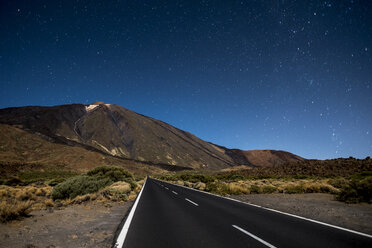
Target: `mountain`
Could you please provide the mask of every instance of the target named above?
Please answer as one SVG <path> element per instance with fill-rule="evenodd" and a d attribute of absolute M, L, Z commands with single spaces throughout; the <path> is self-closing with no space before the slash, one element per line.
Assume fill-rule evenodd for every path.
<path fill-rule="evenodd" d="M 168 170 L 180 168 L 205 169 L 221 169 L 239 165 L 258 166 L 268 166 L 281 164 L 289 161 L 302 160 L 302 158 L 286 152 L 266 150 L 262 151 L 243 151 L 236 149 L 230 149 L 207 142 L 185 131 L 181 130 L 161 121 L 139 114 L 118 105 L 97 102 L 90 105 L 77 104 L 48 107 L 32 106 L 0 109 L 0 121 L 3 129 L 8 129 L 9 133 L 27 133 L 52 144 L 57 144 L 63 146 L 74 147 L 113 158 L 157 167 Z M 26 152 L 32 153 L 34 149 Z"/>

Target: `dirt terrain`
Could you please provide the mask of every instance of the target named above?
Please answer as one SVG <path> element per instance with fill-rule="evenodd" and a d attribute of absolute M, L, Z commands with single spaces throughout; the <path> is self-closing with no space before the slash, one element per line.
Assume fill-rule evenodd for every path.
<path fill-rule="evenodd" d="M 115 233 L 123 218 L 133 202 L 126 202 L 121 204 L 115 203 L 110 207 L 106 207 L 100 204 L 77 205 L 69 206 L 64 209 L 58 210 L 40 210 L 31 212 L 31 216 L 22 220 L 18 220 L 5 224 L 0 224 L 0 247 L 25 248 L 42 248 L 73 247 L 77 248 L 84 247 L 95 247 L 103 248 L 112 246 Z"/>
<path fill-rule="evenodd" d="M 309 218 L 331 224 L 369 234 L 372 234 L 372 204 L 363 203 L 355 204 L 348 204 L 336 201 L 333 199 L 333 195 L 318 193 L 311 194 L 254 194 L 246 195 L 228 196 L 231 198 L 273 209 Z"/>

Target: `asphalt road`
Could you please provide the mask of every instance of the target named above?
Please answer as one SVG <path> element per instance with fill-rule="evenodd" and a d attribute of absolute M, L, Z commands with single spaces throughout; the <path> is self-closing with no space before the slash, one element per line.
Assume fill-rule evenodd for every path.
<path fill-rule="evenodd" d="M 341 247 L 372 247 L 372 238 L 327 226 L 234 201 L 196 191 L 149 178 L 144 188 L 124 242 L 124 248 L 144 248 L 148 247 L 175 248 L 186 248 L 209 247 L 213 248 L 232 247 L 236 248 L 241 247 Z"/>

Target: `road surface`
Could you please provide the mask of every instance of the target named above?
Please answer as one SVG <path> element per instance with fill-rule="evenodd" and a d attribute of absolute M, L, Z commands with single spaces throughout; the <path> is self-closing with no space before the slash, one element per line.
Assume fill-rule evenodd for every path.
<path fill-rule="evenodd" d="M 372 247 L 372 238 L 368 235 L 362 235 L 309 221 L 231 200 L 148 178 L 139 199 L 124 239 L 124 248 L 144 248 L 148 247 L 175 248 L 195 248 L 199 247 L 222 248 L 232 247 L 236 248 L 243 247 L 335 247 L 339 248 L 346 247 Z"/>

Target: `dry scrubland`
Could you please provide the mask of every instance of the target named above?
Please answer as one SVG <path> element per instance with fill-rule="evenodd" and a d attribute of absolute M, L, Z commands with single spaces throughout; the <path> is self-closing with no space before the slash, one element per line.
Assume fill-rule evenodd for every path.
<path fill-rule="evenodd" d="M 32 210 L 49 209 L 60 209 L 73 204 L 80 204 L 84 202 L 93 201 L 108 206 L 113 202 L 121 202 L 135 199 L 144 181 L 144 177 L 140 177 L 136 178 L 131 174 L 122 168 L 116 167 L 100 166 L 83 174 L 79 174 L 69 171 L 46 171 L 36 170 L 24 172 L 20 172 L 16 177 L 1 180 L 2 184 L 0 187 L 0 221 L 5 222 L 27 216 Z"/>
<path fill-rule="evenodd" d="M 167 175 L 158 175 L 157 178 L 208 192 L 224 195 L 255 194 L 286 193 L 286 194 L 305 193 L 326 193 L 333 194 L 337 200 L 349 203 L 367 202 L 371 204 L 372 196 L 372 160 L 368 157 L 365 159 L 356 159 L 351 157 L 347 159 L 337 159 L 321 161 L 317 160 L 310 160 L 282 165 L 270 168 L 257 168 L 238 170 L 231 169 L 220 172 L 207 174 L 195 172 L 166 174 Z"/>
<path fill-rule="evenodd" d="M 371 158 L 361 159 L 348 158 L 321 161 L 311 160 L 277 166 L 272 168 L 232 169 L 215 172 L 197 171 L 190 171 L 164 174 L 156 176 L 158 178 L 197 189 L 223 195 L 261 194 L 282 193 L 288 194 L 305 193 L 326 193 L 333 194 L 335 199 L 349 203 L 366 202 L 371 203 L 372 195 L 372 162 Z M 18 167 L 12 172 L 12 176 L 0 174 L 0 221 L 5 222 L 28 215 L 32 210 L 49 209 L 59 209 L 69 205 L 90 202 L 98 203 L 108 206 L 113 202 L 122 202 L 135 199 L 144 181 L 144 176 L 135 176 L 120 167 L 101 166 L 84 173 L 65 170 L 49 170 L 35 166 L 22 171 Z"/>

